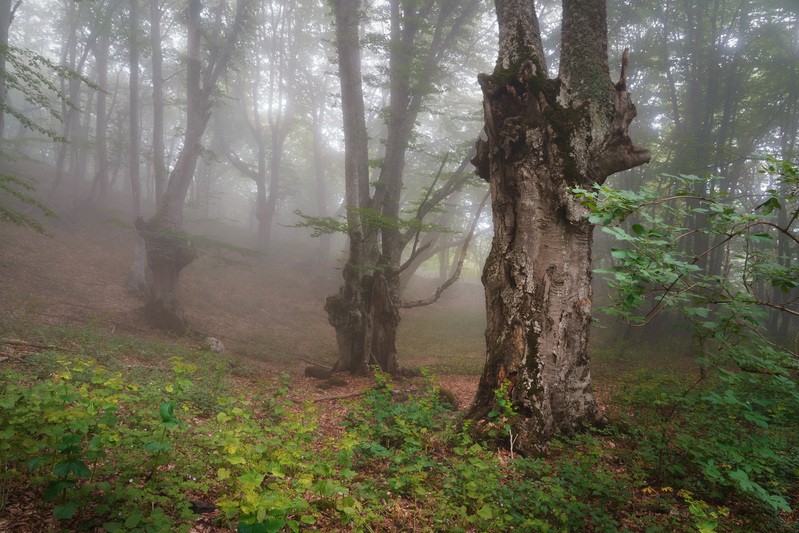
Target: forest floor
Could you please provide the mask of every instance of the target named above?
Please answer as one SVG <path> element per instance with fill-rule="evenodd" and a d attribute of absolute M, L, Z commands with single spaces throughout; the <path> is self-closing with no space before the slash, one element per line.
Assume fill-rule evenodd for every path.
<path fill-rule="evenodd" d="M 335 360 L 335 336 L 323 310 L 324 298 L 337 290 L 340 271 L 334 259 L 319 264 L 313 242 L 304 245 L 277 243 L 268 257 L 254 255 L 247 247 L 247 231 L 215 220 L 187 220 L 188 232 L 201 236 L 198 259 L 184 270 L 181 281 L 182 299 L 192 332 L 188 338 L 178 338 L 152 327 L 142 314 L 143 298 L 129 290 L 126 282 L 136 238 L 135 230 L 118 211 L 72 210 L 64 208 L 57 219 L 46 219 L 47 235 L 10 225 L 0 225 L 0 335 L 36 345 L 43 336 L 68 354 L 81 351 L 69 334 L 52 333 L 61 327 L 89 329 L 99 335 L 121 335 L 202 349 L 206 336 L 220 338 L 226 349 L 225 357 L 241 390 L 255 390 L 284 372 L 291 376 L 290 398 L 298 403 L 304 400 L 325 403 L 319 421 L 325 437 L 338 436 L 349 405 L 338 400 L 357 396 L 374 382 L 373 378 L 349 376 L 329 390 L 319 380 L 303 376 L 305 368 L 312 363 L 330 367 Z M 398 342 L 402 367 L 429 368 L 457 398 L 460 407 L 467 406 L 475 393 L 483 360 L 482 349 L 483 322 L 482 289 L 477 280 L 461 281 L 434 305 L 404 312 Z M 21 494 L 11 494 L 0 518 L 0 530 L 37 530 L 43 518 L 31 499 Z M 39 349 L 0 344 L 0 349 L 10 357 L 5 366 Z M 153 362 L 140 360 L 136 353 L 117 354 L 122 364 L 132 367 Z M 435 280 L 423 281 L 410 290 L 435 290 Z M 57 530 L 57 521 L 48 521 Z"/>
<path fill-rule="evenodd" d="M 201 256 L 181 276 L 182 299 L 193 334 L 181 339 L 152 328 L 141 313 L 142 299 L 126 288 L 126 276 L 132 260 L 136 234 L 123 211 L 61 210 L 59 218 L 47 222 L 47 236 L 9 225 L 0 225 L 0 339 L 22 341 L 0 344 L 0 371 L 36 373 L 32 365 L 44 351 L 67 356 L 90 354 L 103 364 L 112 364 L 133 373 L 150 368 L 168 369 L 172 347 L 191 357 L 203 352 L 206 336 L 218 337 L 227 348 L 224 357 L 206 353 L 207 361 L 224 360 L 228 389 L 254 395 L 286 374 L 291 377 L 285 398 L 299 409 L 306 401 L 316 406 L 314 443 L 322 455 L 330 450 L 320 443 L 344 439 L 342 424 L 351 418 L 352 400 L 373 392 L 374 378 L 345 377 L 343 382 L 331 384 L 303 376 L 309 362 L 330 366 L 335 358 L 335 337 L 323 309 L 324 298 L 337 290 L 341 273 L 334 260 L 321 263 L 315 256 L 316 245 L 299 235 L 292 243 L 277 243 L 266 258 L 247 252 L 247 232 L 230 224 L 187 215 L 187 232 L 205 237 L 197 239 Z M 451 288 L 435 305 L 404 312 L 397 342 L 401 366 L 428 368 L 435 382 L 453 393 L 461 410 L 468 406 L 476 389 L 483 362 L 484 317 L 482 288 L 474 273 Z M 683 348 L 685 336 L 673 335 L 647 343 L 644 336 L 634 333 L 622 340 L 618 328 L 596 328 L 592 348 L 595 389 L 600 403 L 615 415 L 612 397 L 638 370 L 655 367 L 694 376 L 697 368 Z M 598 459 L 608 473 L 626 478 L 644 523 L 663 524 L 658 530 L 666 531 L 691 520 L 690 497 L 676 498 L 671 487 L 653 488 L 636 480 L 612 457 L 623 444 L 602 436 L 587 447 L 576 446 L 579 460 Z M 0 531 L 56 531 L 64 527 L 40 501 L 28 478 L 0 486 Z M 361 528 L 348 521 L 345 529 L 416 530 L 415 520 L 426 515 L 415 500 L 403 497 L 371 526 Z M 219 523 L 219 511 L 194 520 L 191 531 L 229 531 Z M 576 516 L 591 512 L 591 505 L 603 505 L 602 487 L 592 486 L 586 489 L 596 501 L 584 508 L 572 498 Z M 343 526 L 330 518 L 322 505 L 315 528 L 335 531 Z M 435 280 L 423 278 L 409 289 L 421 295 L 435 288 Z M 549 472 L 553 477 L 577 463 L 561 448 L 564 464 Z M 423 379 L 395 383 L 396 389 L 421 390 Z M 489 460 L 501 470 L 510 463 L 506 452 L 499 452 Z M 586 463 L 586 472 L 578 472 L 582 484 L 591 485 L 593 465 Z M 647 529 L 625 519 L 618 522 L 633 530 Z M 371 465 L 376 476 L 385 474 L 379 460 Z M 470 512 L 492 514 L 488 503 Z M 434 457 L 441 453 L 438 443 L 428 450 Z M 711 522 L 713 507 L 700 509 Z M 565 522 L 554 529 L 568 529 L 565 515 L 555 514 Z M 349 517 L 351 506 L 337 509 Z M 419 531 L 432 526 L 420 522 Z M 41 360 L 54 365 L 57 358 Z M 402 525 L 403 516 L 414 523 Z M 483 530 L 478 524 L 466 530 Z M 545 530 L 540 524 L 530 530 Z"/>

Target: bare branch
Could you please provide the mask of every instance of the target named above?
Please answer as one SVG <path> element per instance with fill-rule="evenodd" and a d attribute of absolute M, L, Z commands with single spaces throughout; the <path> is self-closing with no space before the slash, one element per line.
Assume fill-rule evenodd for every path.
<path fill-rule="evenodd" d="M 440 286 L 436 290 L 433 295 L 425 299 L 420 299 L 411 301 L 401 300 L 399 304 L 399 308 L 411 308 L 429 305 L 437 301 L 446 289 L 448 288 L 459 279 L 468 248 L 480 218 L 480 215 L 491 193 L 486 193 L 482 199 L 475 214 L 470 230 L 462 246 L 457 264 L 451 276 Z"/>

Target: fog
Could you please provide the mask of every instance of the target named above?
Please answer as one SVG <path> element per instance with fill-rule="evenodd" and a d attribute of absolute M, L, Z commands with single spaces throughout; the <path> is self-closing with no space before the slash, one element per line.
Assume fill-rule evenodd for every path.
<path fill-rule="evenodd" d="M 0 0 L 0 531 L 797 531 L 799 499 L 799 28 L 798 0 Z"/>
<path fill-rule="evenodd" d="M 474 290 L 491 243 L 491 202 L 478 209 L 488 189 L 468 162 L 483 128 L 482 95 L 476 75 L 494 69 L 497 25 L 493 7 L 479 1 L 429 2 L 417 19 L 401 19 L 403 9 L 387 1 L 364 5 L 350 38 L 359 57 L 346 58 L 332 4 L 317 2 L 210 2 L 185 4 L 181 2 L 53 1 L 39 0 L 3 6 L 8 26 L 2 140 L 6 169 L 34 182 L 36 198 L 62 218 L 49 220 L 34 206 L 21 206 L 26 217 L 56 227 L 76 212 L 109 212 L 132 228 L 135 219 L 189 233 L 204 231 L 258 253 L 262 261 L 287 253 L 338 278 L 345 265 L 353 212 L 366 209 L 382 228 L 383 241 L 368 261 L 386 260 L 399 275 L 395 289 L 402 304 L 434 299 L 434 289 L 458 277 L 470 281 Z M 613 186 L 633 188 L 669 180 L 663 174 L 722 175 L 717 191 L 755 204 L 771 186 L 762 170 L 764 157 L 795 158 L 799 117 L 799 26 L 795 2 L 609 2 L 610 77 L 616 78 L 624 48 L 630 48 L 629 89 L 639 110 L 630 135 L 653 154 L 651 163 L 611 178 Z M 347 97 L 360 98 L 343 78 L 350 63 L 357 63 L 366 139 L 364 158 L 346 163 Z M 550 77 L 559 69 L 560 5 L 544 2 L 537 6 Z M 367 188 L 356 205 L 347 199 L 346 180 L 368 167 Z M 594 258 L 597 267 L 610 265 L 611 238 L 597 231 Z M 143 242 L 137 245 L 138 275 L 144 277 Z M 302 253 L 285 246 L 303 242 Z"/>

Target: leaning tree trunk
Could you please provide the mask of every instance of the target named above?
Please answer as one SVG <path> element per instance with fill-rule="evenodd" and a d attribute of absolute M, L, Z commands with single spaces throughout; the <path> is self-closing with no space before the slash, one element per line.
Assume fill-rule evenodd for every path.
<path fill-rule="evenodd" d="M 246 0 L 238 0 L 235 14 L 223 46 L 207 57 L 207 71 L 203 72 L 201 57 L 201 20 L 202 6 L 200 0 L 188 0 L 188 28 L 186 62 L 186 93 L 187 97 L 186 116 L 186 127 L 182 148 L 168 181 L 156 214 L 147 222 L 137 217 L 136 226 L 145 243 L 147 260 L 152 272 L 152 287 L 145 309 L 148 318 L 157 326 L 182 334 L 186 332 L 187 326 L 178 293 L 179 276 L 182 270 L 196 258 L 196 252 L 190 240 L 183 231 L 183 206 L 194 175 L 198 159 L 203 150 L 201 141 L 211 115 L 211 96 L 219 77 L 224 73 L 238 38 L 245 10 Z"/>
<path fill-rule="evenodd" d="M 523 453 L 538 453 L 556 432 L 568 433 L 604 421 L 592 392 L 587 345 L 591 313 L 591 250 L 593 225 L 586 220 L 584 211 L 569 189 L 602 183 L 608 175 L 647 162 L 648 152 L 634 148 L 626 130 L 636 111 L 626 92 L 626 53 L 620 82 L 614 87 L 608 75 L 604 0 L 565 0 L 560 77 L 547 79 L 537 20 L 531 1 L 496 0 L 500 28 L 500 56 L 493 74 L 479 76 L 483 92 L 487 139 L 479 141 L 475 162 L 479 175 L 490 183 L 495 237 L 483 272 L 487 315 L 487 361 L 469 417 L 485 421 L 498 405 L 497 391 L 504 383 L 517 414 L 511 422 L 514 446 Z"/>

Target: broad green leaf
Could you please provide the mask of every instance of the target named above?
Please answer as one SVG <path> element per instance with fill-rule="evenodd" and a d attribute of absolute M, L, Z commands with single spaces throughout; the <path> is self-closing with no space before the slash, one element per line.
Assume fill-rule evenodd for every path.
<path fill-rule="evenodd" d="M 781 205 L 778 199 L 774 197 L 771 197 L 765 202 L 759 205 L 756 209 L 761 209 L 765 215 L 771 214 L 775 209 L 781 209 Z"/>
<path fill-rule="evenodd" d="M 154 453 L 165 452 L 171 450 L 171 446 L 169 442 L 151 441 L 144 445 L 144 449 L 150 452 Z"/>
<path fill-rule="evenodd" d="M 269 533 L 269 531 L 266 527 L 262 522 L 252 523 L 247 523 L 240 521 L 237 527 L 237 533 Z"/>
<path fill-rule="evenodd" d="M 757 233 L 750 233 L 748 236 L 749 240 L 758 243 L 772 243 L 774 240 L 773 236 L 767 233 L 763 232 Z"/>
<path fill-rule="evenodd" d="M 237 477 L 237 481 L 243 484 L 259 487 L 263 482 L 265 475 L 258 472 L 254 470 L 250 470 L 241 475 Z"/>
<path fill-rule="evenodd" d="M 163 422 L 176 422 L 176 418 L 174 414 L 174 403 L 170 402 L 165 402 L 160 404 L 159 410 L 160 416 Z"/>
<path fill-rule="evenodd" d="M 124 526 L 127 528 L 134 528 L 140 523 L 143 518 L 143 516 L 141 512 L 135 509 L 128 517 L 125 521 Z"/>
<path fill-rule="evenodd" d="M 71 474 L 80 478 L 91 478 L 91 472 L 88 466 L 83 461 L 76 459 L 67 459 L 59 462 L 54 468 L 53 473 L 60 477 L 66 477 Z"/>
<path fill-rule="evenodd" d="M 52 501 L 56 499 L 63 490 L 74 488 L 77 483 L 73 480 L 56 480 L 50 482 L 45 488 L 43 495 L 43 499 L 46 501 Z"/>
<path fill-rule="evenodd" d="M 487 505 L 483 505 L 477 512 L 477 515 L 487 520 L 489 520 L 493 518 L 493 514 L 492 510 L 490 506 L 486 504 Z"/>
<path fill-rule="evenodd" d="M 78 502 L 73 501 L 69 501 L 62 504 L 56 505 L 54 509 L 53 514 L 54 518 L 59 519 L 68 519 L 72 517 L 78 508 Z"/>

